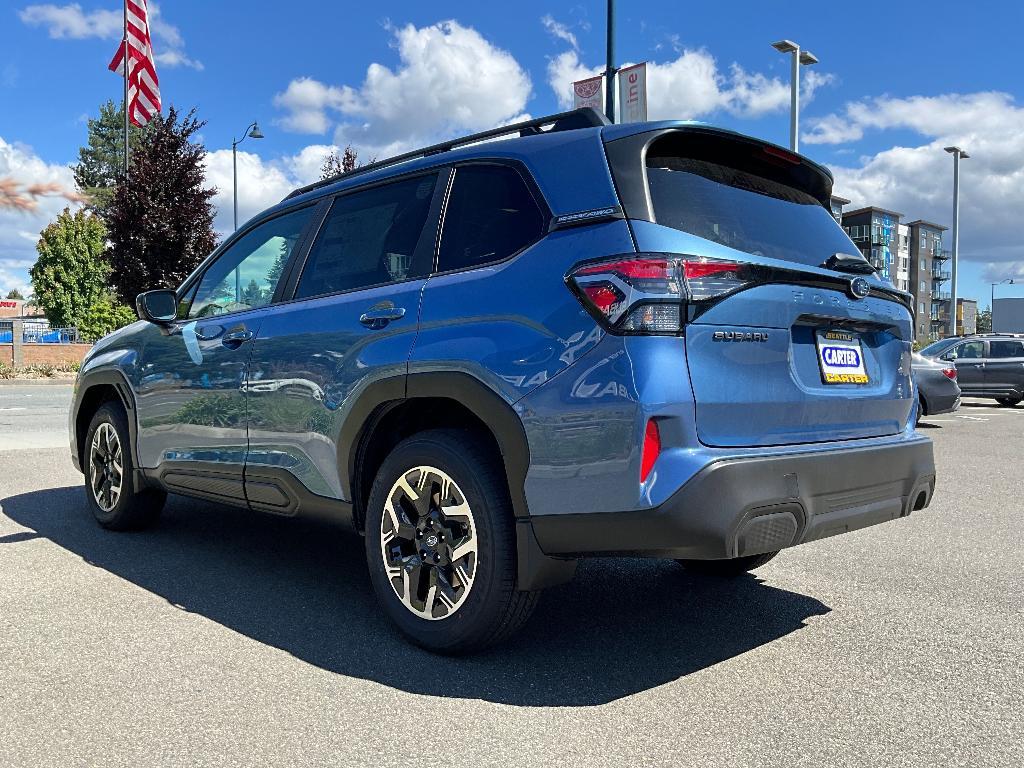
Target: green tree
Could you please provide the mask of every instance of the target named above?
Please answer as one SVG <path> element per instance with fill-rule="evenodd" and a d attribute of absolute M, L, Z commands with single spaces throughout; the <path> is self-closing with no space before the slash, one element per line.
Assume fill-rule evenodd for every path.
<path fill-rule="evenodd" d="M 128 306 L 119 302 L 111 292 L 105 291 L 89 306 L 75 322 L 81 338 L 90 341 L 94 341 L 117 329 L 134 322 L 137 318 L 135 312 Z"/>
<path fill-rule="evenodd" d="M 255 279 L 251 279 L 249 283 L 243 290 L 241 294 L 241 303 L 253 307 L 260 306 L 264 303 L 263 301 L 265 294 L 264 290 L 260 287 Z"/>
<path fill-rule="evenodd" d="M 115 107 L 114 101 L 108 101 L 100 106 L 99 117 L 88 119 L 88 135 L 87 144 L 79 149 L 79 161 L 71 166 L 77 187 L 89 199 L 92 209 L 103 214 L 113 197 L 115 187 L 123 171 L 124 159 L 124 116 L 123 103 Z M 132 153 L 136 151 L 146 130 L 130 125 L 129 142 Z"/>
<path fill-rule="evenodd" d="M 156 115 L 149 124 L 132 156 L 128 184 L 119 180 L 114 196 L 104 215 L 109 231 L 109 258 L 112 268 L 111 283 L 123 301 L 131 305 L 139 292 L 160 287 L 175 288 L 216 246 L 211 199 L 217 190 L 205 187 L 205 148 L 194 136 L 206 123 L 196 119 L 194 109 L 182 118 L 172 106 L 165 115 Z"/>
<path fill-rule="evenodd" d="M 24 296 L 19 290 L 15 288 L 10 290 L 7 294 L 6 298 L 9 300 L 24 300 Z"/>
<path fill-rule="evenodd" d="M 991 309 L 986 309 L 978 312 L 976 322 L 976 331 L 979 333 L 990 333 L 992 330 L 992 318 Z"/>
<path fill-rule="evenodd" d="M 90 309 L 95 302 L 108 293 L 108 279 L 110 267 L 104 256 L 106 233 L 103 223 L 98 216 L 81 209 L 73 213 L 66 209 L 42 231 L 37 245 L 38 259 L 30 270 L 30 276 L 36 301 L 52 325 L 59 327 L 74 326 Z"/>

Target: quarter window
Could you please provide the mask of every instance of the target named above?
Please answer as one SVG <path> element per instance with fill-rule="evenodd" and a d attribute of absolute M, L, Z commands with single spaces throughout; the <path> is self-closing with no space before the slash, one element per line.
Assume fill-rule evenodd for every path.
<path fill-rule="evenodd" d="M 1024 357 L 1024 343 L 1017 341 L 990 341 L 990 358 L 1015 358 Z"/>
<path fill-rule="evenodd" d="M 335 200 L 311 249 L 297 287 L 296 298 L 305 298 L 395 282 L 428 274 L 431 263 L 434 237 L 423 236 L 438 175 L 432 174 L 407 179 L 342 196 Z"/>
<path fill-rule="evenodd" d="M 471 165 L 457 168 L 444 219 L 444 228 L 438 261 L 438 272 L 471 268 L 502 260 L 516 253 L 543 235 L 544 217 L 521 175 L 511 167 L 494 165 Z"/>
<path fill-rule="evenodd" d="M 255 227 L 229 246 L 207 269 L 200 282 L 188 314 L 190 318 L 206 317 L 261 307 L 270 303 L 283 271 L 312 213 L 311 206 L 273 218 Z"/>

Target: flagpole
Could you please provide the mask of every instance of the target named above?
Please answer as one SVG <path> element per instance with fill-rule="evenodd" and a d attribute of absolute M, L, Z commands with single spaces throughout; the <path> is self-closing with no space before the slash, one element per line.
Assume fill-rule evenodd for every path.
<path fill-rule="evenodd" d="M 123 59 L 122 63 L 123 67 L 124 85 L 123 107 L 124 115 L 124 168 L 125 180 L 127 181 L 129 162 L 129 95 L 128 66 L 129 62 L 128 53 L 128 13 L 127 0 L 125 0 L 123 14 Z"/>

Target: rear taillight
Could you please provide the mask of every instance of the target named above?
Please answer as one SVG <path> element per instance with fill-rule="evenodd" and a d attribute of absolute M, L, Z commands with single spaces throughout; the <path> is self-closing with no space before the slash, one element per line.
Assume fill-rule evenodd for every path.
<path fill-rule="evenodd" d="M 957 380 L 957 369 L 954 367 L 943 369 L 942 373 L 948 378 L 952 380 Z"/>
<path fill-rule="evenodd" d="M 731 261 L 651 254 L 632 254 L 577 266 L 567 277 L 568 284 L 588 310 L 610 330 L 623 334 L 679 333 L 685 320 L 684 305 L 710 301 L 747 286 L 753 282 L 746 264 Z"/>

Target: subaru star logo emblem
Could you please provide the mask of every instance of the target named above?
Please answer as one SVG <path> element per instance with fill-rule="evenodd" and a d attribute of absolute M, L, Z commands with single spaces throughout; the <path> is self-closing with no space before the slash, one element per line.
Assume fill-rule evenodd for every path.
<path fill-rule="evenodd" d="M 866 279 L 862 277 L 857 277 L 850 281 L 849 292 L 852 297 L 856 299 L 865 299 L 870 293 L 870 285 Z"/>
<path fill-rule="evenodd" d="M 427 546 L 433 548 L 438 544 L 438 536 L 432 534 L 427 537 L 426 542 Z"/>

